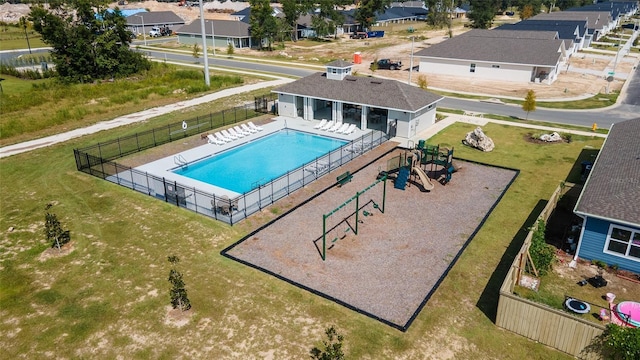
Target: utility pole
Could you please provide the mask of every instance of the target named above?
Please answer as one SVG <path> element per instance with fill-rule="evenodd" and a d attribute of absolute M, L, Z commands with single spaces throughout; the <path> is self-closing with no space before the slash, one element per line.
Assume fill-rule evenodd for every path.
<path fill-rule="evenodd" d="M 212 38 L 213 55 L 215 58 L 216 54 L 215 43 L 215 39 L 214 26 L 213 19 L 211 20 Z"/>
<path fill-rule="evenodd" d="M 210 81 L 208 61 L 207 45 L 206 40 L 205 22 L 204 17 L 203 0 L 199 0 L 200 13 L 201 33 L 203 49 L 204 63 L 205 84 L 208 88 L 210 85 Z"/>
<path fill-rule="evenodd" d="M 141 19 L 142 26 L 142 30 L 144 43 L 145 47 L 147 45 L 146 36 L 144 21 L 144 19 L 142 15 L 132 15 L 138 17 Z"/>
<path fill-rule="evenodd" d="M 412 41 L 411 50 L 410 64 L 409 75 L 408 84 L 411 85 L 413 67 L 413 63 L 414 45 L 414 41 L 415 37 L 413 35 L 411 38 Z"/>

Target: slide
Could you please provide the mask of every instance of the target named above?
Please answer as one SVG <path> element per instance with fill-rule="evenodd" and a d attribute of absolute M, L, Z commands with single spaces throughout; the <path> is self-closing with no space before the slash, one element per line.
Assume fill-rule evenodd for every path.
<path fill-rule="evenodd" d="M 422 183 L 425 190 L 432 190 L 434 189 L 434 185 L 429 178 L 420 167 L 413 167 L 412 170 L 413 172 L 417 173 Z"/>

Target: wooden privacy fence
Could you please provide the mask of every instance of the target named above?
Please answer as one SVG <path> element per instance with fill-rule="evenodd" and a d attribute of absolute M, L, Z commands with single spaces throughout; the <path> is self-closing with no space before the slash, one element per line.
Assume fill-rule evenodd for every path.
<path fill-rule="evenodd" d="M 496 321 L 496 325 L 510 331 L 574 356 L 589 359 L 596 359 L 596 355 L 583 353 L 584 349 L 592 342 L 594 338 L 602 334 L 606 330 L 604 326 L 581 319 L 559 310 L 513 295 L 514 288 L 519 280 L 526 261 L 528 252 L 535 229 L 534 227 L 527 235 L 522 246 L 506 276 L 500 289 Z M 562 194 L 563 186 L 559 186 L 552 195 L 548 203 L 542 211 L 538 218 L 547 221 L 555 208 Z"/>

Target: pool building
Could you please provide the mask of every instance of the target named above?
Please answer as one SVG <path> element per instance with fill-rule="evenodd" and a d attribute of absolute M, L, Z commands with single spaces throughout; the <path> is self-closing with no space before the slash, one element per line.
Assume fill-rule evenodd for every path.
<path fill-rule="evenodd" d="M 444 97 L 413 86 L 394 80 L 362 76 L 353 76 L 351 62 L 337 60 L 326 64 L 326 73 L 319 72 L 272 90 L 278 94 L 277 109 L 279 116 L 310 121 L 323 120 L 352 124 L 363 130 L 376 130 L 385 133 L 391 138 L 410 139 L 436 122 L 436 105 Z"/>

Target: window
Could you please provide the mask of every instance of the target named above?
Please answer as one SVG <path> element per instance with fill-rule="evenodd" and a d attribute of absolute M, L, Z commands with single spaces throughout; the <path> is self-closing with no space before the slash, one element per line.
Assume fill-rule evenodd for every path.
<path fill-rule="evenodd" d="M 605 246 L 604 252 L 610 254 L 627 258 L 633 260 L 640 261 L 640 230 L 636 230 L 615 225 L 611 225 Z"/>
<path fill-rule="evenodd" d="M 471 73 L 475 73 L 476 65 L 477 64 L 470 64 L 470 71 Z"/>
<path fill-rule="evenodd" d="M 492 68 L 500 68 L 500 65 L 492 65 Z"/>

